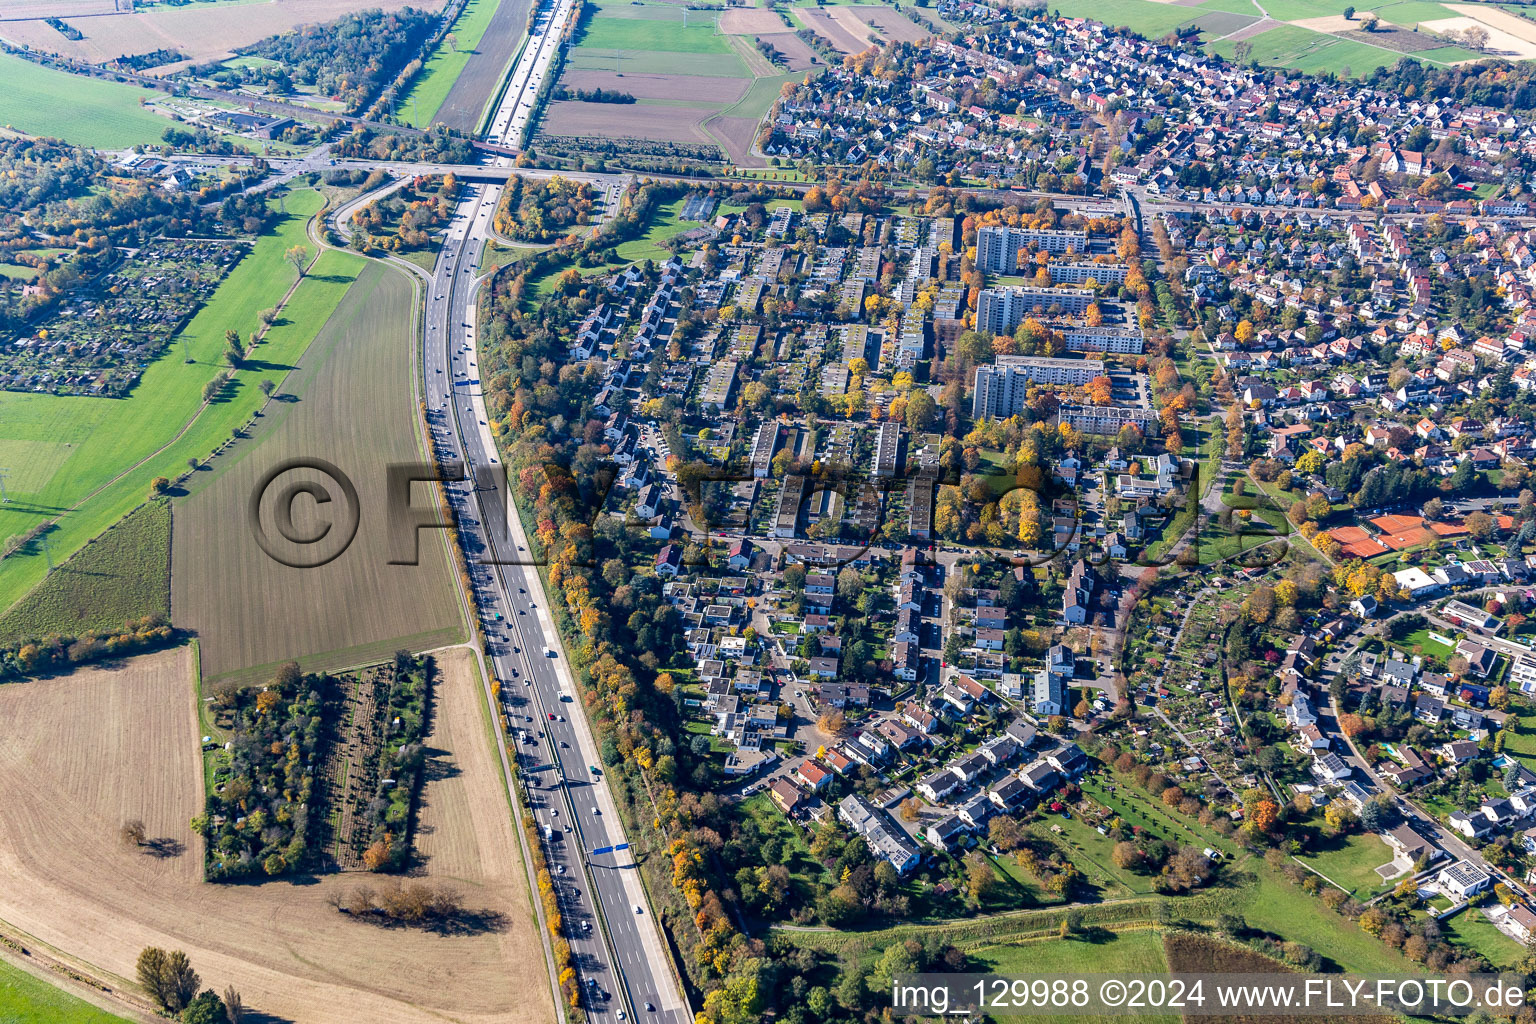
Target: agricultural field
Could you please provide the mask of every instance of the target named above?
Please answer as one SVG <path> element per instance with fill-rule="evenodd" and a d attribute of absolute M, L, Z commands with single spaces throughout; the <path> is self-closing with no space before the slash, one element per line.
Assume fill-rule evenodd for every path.
<path fill-rule="evenodd" d="M 28 595 L 0 617 L 0 646 L 9 646 L 26 637 L 69 636 L 120 629 L 128 621 L 156 614 L 169 620 L 171 512 L 169 499 L 157 498 L 139 507 L 89 543 L 54 571 Z"/>
<path fill-rule="evenodd" d="M 133 86 L 85 78 L 43 67 L 8 53 L 0 53 L 0 78 L 7 88 L 0 90 L 0 124 L 30 134 L 57 137 L 79 145 L 108 149 L 128 148 L 136 144 L 158 143 L 171 122 L 142 108 L 141 101 L 155 94 Z M 0 22 L 0 35 L 17 23 Z M 61 38 L 51 27 L 45 26 L 57 38 Z"/>
<path fill-rule="evenodd" d="M 467 132 L 474 131 L 489 105 L 501 79 L 521 45 L 533 0 L 471 0 L 452 31 L 458 38 L 457 51 L 440 49 L 429 61 L 399 110 L 417 127 L 436 122 Z"/>
<path fill-rule="evenodd" d="M 306 0 L 301 4 L 263 0 L 259 2 L 190 3 L 181 6 L 159 5 L 129 13 L 78 19 L 70 24 L 84 36 L 78 40 L 68 39 L 43 20 L 0 21 L 0 39 L 82 61 L 105 63 L 122 57 L 171 50 L 198 64 L 233 56 L 232 51 L 301 25 L 329 22 L 351 12 L 375 8 L 391 11 L 409 6 L 431 10 L 441 10 L 444 0 Z"/>
<path fill-rule="evenodd" d="M 804 27 L 811 29 L 842 53 L 856 53 L 887 42 L 913 42 L 932 34 L 929 30 L 914 23 L 892 8 L 881 5 L 834 5 L 823 8 L 798 8 L 794 15 Z"/>
<path fill-rule="evenodd" d="M 10 1024 L 126 1024 L 123 1018 L 111 1014 L 7 962 L 0 960 L 0 1019 Z"/>
<path fill-rule="evenodd" d="M 419 650 L 457 641 L 463 631 L 440 532 L 422 531 L 419 566 L 389 565 L 393 551 L 385 519 L 387 465 L 419 461 L 416 406 L 404 384 L 412 375 L 413 286 L 401 272 L 368 262 L 335 310 L 318 318 L 325 326 L 251 433 L 186 481 L 186 496 L 177 500 L 173 544 L 172 621 L 202 637 L 202 671 L 208 681 L 247 683 L 269 677 L 279 663 L 297 659 L 305 671 L 334 670 L 381 661 L 401 646 Z M 361 525 L 349 547 L 332 561 L 318 568 L 294 568 L 274 560 L 259 545 L 246 517 L 247 504 L 266 473 L 296 457 L 321 458 L 348 475 L 357 491 Z M 363 261 L 341 253 L 327 253 L 354 265 Z M 280 477 L 283 485 L 301 479 L 298 473 Z M 318 524 L 311 518 L 299 524 L 306 532 Z M 244 595 L 263 595 L 268 599 L 253 603 Z M 335 482 L 320 479 L 339 498 Z"/>
<path fill-rule="evenodd" d="M 1361 76 L 1380 66 L 1390 66 L 1406 54 L 1433 64 L 1448 65 L 1495 55 L 1536 58 L 1536 24 L 1520 24 L 1521 19 L 1483 5 L 1440 4 L 1426 0 L 1391 0 L 1348 5 L 1342 0 L 1277 0 L 1263 4 L 1270 20 L 1261 22 L 1256 7 L 1241 0 L 1208 0 L 1197 4 L 1164 2 L 1160 0 L 1067 0 L 1054 6 L 1063 15 L 1089 17 L 1154 38 L 1183 27 L 1195 26 L 1213 51 L 1232 59 L 1240 40 L 1251 44 L 1251 58 L 1265 64 L 1319 73 L 1330 72 Z M 1488 53 L 1478 53 L 1437 38 L 1435 34 L 1468 27 L 1480 21 L 1491 35 Z M 1364 32 L 1362 17 L 1370 12 L 1380 18 L 1380 31 Z M 1346 5 L 1357 9 L 1352 21 L 1342 17 Z"/>
<path fill-rule="evenodd" d="M 10 502 L 0 507 L 0 539 L 25 534 L 50 521 L 48 540 L 54 562 L 59 563 L 145 500 L 155 477 L 177 478 L 187 473 L 189 459 L 205 459 L 267 403 L 257 384 L 265 378 L 279 385 L 324 323 L 365 261 L 346 253 L 328 252 L 317 261 L 245 364 L 209 403 L 203 390 L 222 368 L 226 329 L 256 330 L 259 311 L 280 305 L 296 280 L 283 256 L 288 248 L 306 243 L 305 224 L 322 203 L 320 193 L 307 189 L 286 197 L 287 213 L 256 244 L 169 346 L 172 353 L 149 364 L 133 394 L 121 400 L 0 392 L 0 455 L 27 471 L 6 480 Z M 9 608 L 46 575 L 47 556 L 36 539 L 0 560 L 0 607 Z"/>
<path fill-rule="evenodd" d="M 754 10 L 684 11 L 674 6 L 597 6 L 568 54 L 560 84 L 570 91 L 599 89 L 632 95 L 636 102 L 619 105 L 573 100 L 553 101 L 542 122 L 543 136 L 576 145 L 589 138 L 612 139 L 615 123 L 621 123 L 627 146 L 642 145 L 647 141 L 680 146 L 691 152 L 722 151 L 735 163 L 749 161 L 758 126 L 786 81 L 798 81 L 815 57 L 776 13 Z M 787 64 L 773 65 L 750 41 L 768 30 Z"/>
<path fill-rule="evenodd" d="M 428 880 L 453 884 L 486 924 L 449 935 L 404 928 L 382 929 L 350 918 L 330 905 L 357 886 L 357 875 L 325 875 L 297 884 L 281 881 L 231 887 L 202 881 L 200 841 L 187 826 L 203 804 L 191 647 L 132 659 L 119 668 L 79 670 L 68 677 L 0 687 L 0 713 L 11 727 L 0 754 L 0 782 L 13 796 L 0 823 L 0 862 L 10 883 L 0 889 L 0 932 L 54 949 L 106 984 L 131 988 L 135 958 L 146 944 L 185 950 L 208 986 L 235 985 L 250 1008 L 269 1019 L 382 1021 L 388 1024 L 425 1024 L 449 1018 L 473 1024 L 545 1021 L 553 1015 L 545 962 L 532 918 L 521 859 L 482 706 L 481 685 L 468 651 L 442 657 L 443 713 L 427 741 L 438 769 L 427 773 L 422 820 L 433 825 L 422 870 Z M 123 844 L 118 830 L 128 814 L 143 819 L 155 853 Z"/>

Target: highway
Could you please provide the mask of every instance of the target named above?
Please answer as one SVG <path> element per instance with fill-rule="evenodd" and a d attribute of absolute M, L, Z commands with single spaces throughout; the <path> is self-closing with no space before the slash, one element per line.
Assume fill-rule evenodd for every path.
<path fill-rule="evenodd" d="M 672 972 L 667 949 L 627 847 L 625 834 L 605 778 L 590 728 L 536 569 L 529 565 L 529 546 L 516 515 L 507 516 L 495 444 L 488 427 L 475 344 L 477 295 L 483 282 L 478 263 L 503 186 L 492 182 L 466 182 L 427 288 L 426 338 L 423 351 L 424 401 L 434 447 L 443 459 L 464 462 L 471 473 L 494 471 L 496 485 L 473 480 L 444 485 L 470 565 L 471 584 L 501 691 L 502 708 L 515 730 L 508 741 L 528 786 L 532 814 L 548 840 L 545 847 L 586 1008 L 598 1019 L 685 1024 L 691 1017 Z M 498 137 L 516 142 L 573 9 L 573 0 L 561 0 L 535 27 L 492 122 Z"/>

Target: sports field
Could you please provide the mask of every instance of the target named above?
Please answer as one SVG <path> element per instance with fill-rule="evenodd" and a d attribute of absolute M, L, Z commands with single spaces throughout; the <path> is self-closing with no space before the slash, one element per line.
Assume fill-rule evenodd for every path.
<path fill-rule="evenodd" d="M 463 629 L 440 530 L 420 533 L 420 565 L 392 565 L 386 485 L 389 466 L 421 461 L 417 440 L 418 408 L 412 399 L 414 295 L 411 279 L 382 263 L 368 262 L 253 431 L 188 482 L 188 496 L 175 502 L 171 591 L 173 622 L 199 635 L 204 680 L 249 683 L 268 677 L 279 663 L 296 659 L 308 671 L 348 667 L 383 659 L 397 648 L 425 649 L 459 641 Z M 264 477 L 292 458 L 322 458 L 346 474 L 356 488 L 360 524 L 354 540 L 333 562 L 314 568 L 295 568 L 272 559 L 258 543 L 247 510 Z M 325 483 L 333 501 L 315 527 L 334 522 L 344 498 L 337 483 Z M 305 498 L 293 511 L 302 531 L 314 502 Z M 284 475 L 278 489 L 297 479 Z M 429 501 L 424 485 L 417 500 Z"/>
<path fill-rule="evenodd" d="M 0 51 L 0 124 L 34 135 L 58 137 L 75 144 L 105 149 L 122 149 L 138 144 L 159 143 L 164 130 L 174 122 L 143 109 L 139 101 L 159 94 L 141 88 L 74 75 L 44 67 Z"/>
<path fill-rule="evenodd" d="M 22 534 L 44 522 L 55 521 L 47 536 L 55 562 L 62 561 L 146 499 L 155 476 L 174 479 L 187 471 L 188 458 L 205 459 L 266 401 L 257 386 L 263 378 L 279 384 L 337 305 L 366 260 L 346 253 L 328 252 L 314 265 L 263 342 L 216 401 L 204 403 L 202 389 L 222 368 L 225 329 L 236 328 L 247 334 L 257 327 L 259 311 L 278 305 L 295 281 L 294 270 L 282 259 L 286 248 L 305 243 L 305 223 L 323 202 L 318 191 L 304 190 L 287 197 L 287 212 L 234 269 L 160 359 L 150 364 L 132 395 L 124 400 L 0 392 L 0 457 L 33 451 L 42 457 L 40 466 L 30 464 L 27 476 L 7 478 L 10 502 L 0 506 L 0 539 Z M 0 608 L 9 608 L 45 575 L 47 564 L 42 546 L 36 541 L 0 561 Z"/>

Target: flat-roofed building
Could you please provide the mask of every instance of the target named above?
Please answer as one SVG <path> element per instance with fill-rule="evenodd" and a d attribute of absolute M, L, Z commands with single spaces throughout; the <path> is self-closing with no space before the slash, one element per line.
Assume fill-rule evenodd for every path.
<path fill-rule="evenodd" d="M 907 506 L 909 514 L 909 532 L 912 536 L 926 540 L 932 537 L 933 504 L 936 476 L 930 472 L 919 472 L 909 479 L 907 490 Z"/>
<path fill-rule="evenodd" d="M 1123 284 L 1127 277 L 1128 268 L 1125 264 L 1077 262 L 1052 262 L 1045 266 L 1053 284 L 1082 284 L 1091 280 L 1101 284 Z"/>
<path fill-rule="evenodd" d="M 889 478 L 896 475 L 898 465 L 901 428 L 898 423 L 887 420 L 880 423 L 876 434 L 873 470 L 875 477 Z"/>
<path fill-rule="evenodd" d="M 1087 232 L 1080 230 L 1025 229 L 998 225 L 981 227 L 977 233 L 977 249 L 976 266 L 989 273 L 1015 273 L 1020 267 L 1019 255 L 1021 251 L 1038 250 L 1054 253 L 1075 252 L 1081 253 L 1087 250 Z"/>
<path fill-rule="evenodd" d="M 771 465 L 777 446 L 779 434 L 778 422 L 771 420 L 761 424 L 754 438 L 751 460 L 754 477 L 765 480 L 771 473 Z"/>
<path fill-rule="evenodd" d="M 704 411 L 716 413 L 723 412 L 728 405 L 736 382 L 736 377 L 739 364 L 734 360 L 723 360 L 713 364 L 707 372 L 703 388 L 699 397 L 699 404 Z"/>
<path fill-rule="evenodd" d="M 1061 405 L 1058 410 L 1058 422 L 1066 423 L 1074 429 L 1082 433 L 1109 435 L 1116 435 L 1128 424 L 1135 425 L 1145 434 L 1158 423 L 1157 413 L 1152 409 L 1136 406 Z"/>
<path fill-rule="evenodd" d="M 979 419 L 991 417 L 1004 418 L 1015 415 L 1023 410 L 1027 399 L 1028 387 L 1031 383 L 1082 386 L 1103 373 L 1103 361 L 1095 359 L 1067 359 L 1025 356 L 1000 356 L 994 365 L 976 366 L 973 382 L 973 417 Z"/>
<path fill-rule="evenodd" d="M 976 328 L 994 333 L 1011 333 L 1028 317 L 1037 313 L 1043 314 L 1058 312 L 1075 315 L 1084 313 L 1097 297 L 1092 290 L 1076 288 L 1044 288 L 1023 286 L 984 289 L 979 292 L 976 316 Z"/>
<path fill-rule="evenodd" d="M 1138 328 L 1101 327 L 1073 327 L 1062 330 L 1062 336 L 1068 351 L 1089 352 L 1101 352 L 1117 354 L 1141 354 L 1144 350 L 1144 336 Z"/>
<path fill-rule="evenodd" d="M 772 535 L 777 538 L 793 538 L 797 531 L 800 507 L 804 499 L 807 484 L 806 477 L 793 475 L 785 478 L 780 493 L 772 531 Z"/>

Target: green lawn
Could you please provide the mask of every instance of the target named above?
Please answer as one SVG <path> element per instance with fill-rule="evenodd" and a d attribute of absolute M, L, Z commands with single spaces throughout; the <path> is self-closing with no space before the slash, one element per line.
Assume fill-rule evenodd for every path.
<path fill-rule="evenodd" d="M 1504 731 L 1504 752 L 1520 759 L 1529 766 L 1536 763 L 1536 714 L 1528 703 L 1512 704 L 1511 710 L 1514 715 L 1509 726 Z"/>
<path fill-rule="evenodd" d="M 754 819 L 764 835 L 777 837 L 783 845 L 782 863 L 794 877 L 794 884 L 804 897 L 812 897 L 816 883 L 833 883 L 825 868 L 811 854 L 803 832 L 789 821 L 765 793 L 759 793 L 738 804 L 738 811 Z"/>
<path fill-rule="evenodd" d="M 1497 969 L 1508 967 L 1520 959 L 1525 953 L 1521 945 L 1499 931 L 1478 906 L 1465 909 L 1448 919 L 1442 920 L 1442 927 L 1451 941 L 1480 953 Z"/>
<path fill-rule="evenodd" d="M 473 52 L 478 48 L 497 8 L 498 0 L 469 0 L 450 31 L 457 39 L 456 48 L 450 48 L 445 38 L 427 61 L 398 105 L 399 115 L 405 123 L 420 127 L 430 125 Z"/>
<path fill-rule="evenodd" d="M 63 560 L 143 501 L 155 476 L 175 478 L 186 472 L 188 458 L 205 458 L 266 401 L 256 385 L 265 377 L 279 385 L 339 302 L 366 260 L 346 252 L 328 251 L 320 257 L 246 367 L 235 373 L 222 396 L 205 405 L 201 389 L 221 368 L 225 329 L 254 330 L 260 310 L 277 305 L 294 281 L 293 270 L 282 259 L 286 248 L 305 242 L 305 223 L 323 202 L 318 192 L 305 190 L 287 197 L 287 212 L 224 281 L 160 359 L 150 364 L 131 396 L 121 400 L 0 392 L 0 455 L 26 447 L 46 454 L 46 465 L 28 478 L 7 480 L 11 502 L 0 507 L 0 539 L 20 534 L 47 520 L 57 519 L 49 537 L 55 563 Z M 45 576 L 46 560 L 40 545 L 34 544 L 0 561 L 0 608 L 8 608 Z"/>
<path fill-rule="evenodd" d="M 1126 975 L 1164 975 L 1169 971 L 1160 934 L 1151 928 L 1117 932 L 1096 932 L 1091 938 L 1027 940 L 1016 943 L 984 946 L 971 951 L 974 970 L 1008 976 L 1075 975 L 1088 971 Z M 1069 1018 L 1072 1022 L 1109 1022 L 1123 1020 L 1120 1016 L 1075 1015 Z M 1179 1018 L 1173 1015 L 1137 1015 L 1138 1021 L 1176 1023 Z M 999 1020 L 1041 1020 L 1015 1015 L 997 1014 Z"/>
<path fill-rule="evenodd" d="M 1367 12 L 1375 12 L 1382 21 L 1410 28 L 1418 22 L 1456 17 L 1455 13 L 1440 4 L 1421 0 L 1396 0 L 1392 2 L 1371 3 L 1367 1 L 1351 4 L 1343 0 L 1261 0 L 1272 18 L 1282 21 L 1294 21 L 1342 14 L 1346 6 L 1356 7 L 1356 22 Z"/>
<path fill-rule="evenodd" d="M 105 149 L 120 149 L 143 143 L 158 143 L 171 121 L 142 109 L 140 100 L 160 95 L 154 91 L 45 68 L 9 53 L 0 52 L 0 79 L 6 87 L 0 91 L 0 124 L 31 134 L 58 137 L 75 144 Z"/>
<path fill-rule="evenodd" d="M 170 615 L 169 586 L 170 567 L 171 511 L 168 499 L 158 498 L 139 507 L 81 549 L 0 618 L 0 646 L 8 646 L 21 639 L 104 631 L 121 628 L 126 622 L 152 614 Z"/>
<path fill-rule="evenodd" d="M 1421 628 L 1408 634 L 1398 641 L 1399 645 L 1410 651 L 1414 648 L 1421 648 L 1424 654 L 1444 660 L 1450 657 L 1455 653 L 1453 648 L 1429 637 L 1427 629 Z"/>
<path fill-rule="evenodd" d="M 749 117 L 761 119 L 779 96 L 782 85 L 786 82 L 799 82 L 805 77 L 802 72 L 756 79 L 741 100 L 732 105 L 721 110 L 721 115 L 728 117 Z"/>
<path fill-rule="evenodd" d="M 126 1024 L 125 1019 L 108 1013 L 4 961 L 0 961 L 0 1022 L 7 1024 Z"/>
<path fill-rule="evenodd" d="M 1250 926 L 1278 934 L 1286 939 L 1303 942 L 1348 972 L 1369 975 L 1396 976 L 1420 973 L 1420 969 L 1348 920 L 1327 908 L 1320 899 L 1283 879 L 1260 861 L 1249 858 L 1240 868 L 1254 873 L 1256 883 L 1249 890 L 1241 912 Z"/>
<path fill-rule="evenodd" d="M 1090 884 L 1098 889 L 1100 898 L 1114 898 L 1129 895 L 1145 895 L 1153 892 L 1151 877 L 1118 868 L 1112 860 L 1113 842 L 1076 818 L 1066 819 L 1055 816 L 1033 824 L 1030 830 L 1037 836 L 1046 839 L 1063 848 L 1074 865 L 1079 869 Z M 1060 833 L 1049 831 L 1053 825 L 1061 829 Z"/>
<path fill-rule="evenodd" d="M 1349 835 L 1345 841 L 1315 855 L 1300 858 L 1307 864 L 1362 899 L 1387 885 L 1374 869 L 1391 861 L 1391 851 L 1375 833 L 1356 833 Z"/>

